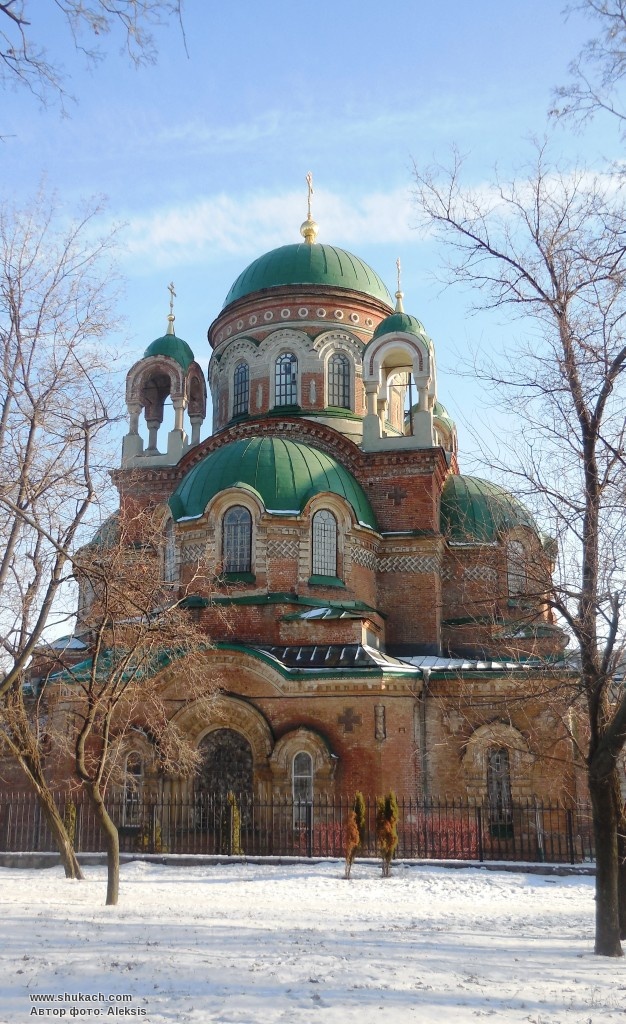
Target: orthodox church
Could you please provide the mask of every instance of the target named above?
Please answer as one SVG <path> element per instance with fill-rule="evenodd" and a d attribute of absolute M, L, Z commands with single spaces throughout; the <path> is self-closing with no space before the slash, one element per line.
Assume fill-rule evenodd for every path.
<path fill-rule="evenodd" d="M 393 298 L 380 276 L 357 256 L 317 239 L 309 194 L 308 216 L 300 230 L 302 239 L 260 255 L 237 276 L 208 331 L 213 429 L 203 440 L 208 382 L 188 343 L 177 335 L 172 302 L 166 333 L 152 342 L 127 374 L 126 394 L 129 422 L 119 467 L 111 473 L 120 497 L 120 517 L 131 504 L 160 509 L 163 515 L 161 566 L 163 578 L 174 589 L 192 579 L 199 562 L 213 568 L 215 588 L 187 599 L 215 646 L 205 652 L 206 671 L 221 680 L 214 716 L 188 706 L 182 726 L 202 755 L 205 776 L 213 787 L 266 796 L 395 792 L 420 797 L 564 798 L 577 795 L 571 748 L 552 708 L 534 697 L 561 657 L 566 641 L 549 610 L 544 595 L 556 552 L 527 509 L 501 486 L 460 472 L 456 428 L 438 394 L 435 347 L 419 319 L 405 311 L 400 284 Z M 139 732 L 126 740 L 133 772 L 150 774 L 151 752 Z M 164 688 L 180 687 L 175 663 L 164 674 Z M 173 428 L 164 432 L 165 402 L 174 408 Z M 229 630 L 217 612 L 229 608 Z"/>

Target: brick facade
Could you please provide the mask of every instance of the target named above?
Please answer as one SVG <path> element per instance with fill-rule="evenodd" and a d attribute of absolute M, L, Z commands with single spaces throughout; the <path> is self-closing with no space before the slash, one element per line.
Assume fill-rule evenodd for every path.
<path fill-rule="evenodd" d="M 523 525 L 500 531 L 487 543 L 477 540 L 454 544 L 441 530 L 440 505 L 446 478 L 458 471 L 454 426 L 444 418 L 437 430 L 434 383 L 419 379 L 421 422 L 413 437 L 407 434 L 403 380 L 386 400 L 385 385 L 397 380 L 398 350 L 424 374 L 424 354 L 400 335 L 394 346 L 381 347 L 379 333 L 393 308 L 364 291 L 293 284 L 243 296 L 226 307 L 208 329 L 212 354 L 209 376 L 214 412 L 214 434 L 191 446 L 180 433 L 176 457 L 142 448 L 132 423 L 123 467 L 112 472 L 123 517 L 142 507 L 160 510 L 169 519 L 168 499 L 193 469 L 236 441 L 279 438 L 309 447 L 332 458 L 360 487 L 375 515 L 376 527 L 359 522 L 346 495 L 312 485 L 300 509 L 266 509 L 258 491 L 239 481 L 212 497 L 198 514 L 180 517 L 174 528 L 179 585 L 185 587 L 202 564 L 212 585 L 198 586 L 196 617 L 218 648 L 205 653 L 206 672 L 219 679 L 221 695 L 212 715 L 187 709 L 183 727 L 198 745 L 211 730 L 233 730 L 244 736 L 253 753 L 255 791 L 290 792 L 295 754 L 303 752 L 309 756 L 315 793 L 383 792 L 391 788 L 404 795 L 484 798 L 491 784 L 507 788 L 510 796 L 562 797 L 576 795 L 577 777 L 566 725 L 568 712 L 552 676 L 544 676 L 539 659 L 559 653 L 563 645 L 542 597 L 551 561 L 537 532 Z M 242 505 L 251 516 L 252 554 L 242 579 L 224 577 L 223 514 L 234 505 Z M 319 509 L 330 511 L 336 523 L 336 569 L 332 577 L 315 576 L 312 567 L 312 520 Z M 297 357 L 297 408 L 277 408 L 274 387 L 275 361 L 286 351 Z M 334 353 L 343 353 L 349 366 L 349 408 L 328 408 L 328 361 Z M 535 575 L 525 574 L 524 591 L 511 594 L 510 538 L 518 541 Z M 233 374 L 243 361 L 248 375 L 247 413 L 234 418 Z M 185 685 L 184 665 L 172 665 L 163 674 L 163 689 L 174 706 Z M 49 686 L 52 714 L 67 714 L 72 700 Z M 507 780 L 495 780 L 493 751 L 506 752 Z M 146 780 L 159 778 L 158 762 L 142 747 Z M 365 353 L 376 346 L 364 385 Z M 382 359 L 380 385 L 372 382 L 373 367 Z M 363 428 L 375 425 L 375 443 L 369 444 Z M 145 358 L 130 373 L 149 373 Z M 141 399 L 139 376 L 128 392 Z M 539 660 L 535 669 L 521 667 L 531 657 Z M 129 749 L 133 737 L 124 737 L 120 750 Z M 510 666 L 497 668 L 502 659 L 513 659 Z"/>

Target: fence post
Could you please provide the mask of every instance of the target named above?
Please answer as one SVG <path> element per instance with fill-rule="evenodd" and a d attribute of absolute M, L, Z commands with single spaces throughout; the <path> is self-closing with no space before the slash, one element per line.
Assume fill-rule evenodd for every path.
<path fill-rule="evenodd" d="M 476 815 L 477 838 L 478 844 L 478 857 L 480 862 L 484 861 L 483 839 L 482 826 L 482 808 L 480 804 L 477 804 L 475 809 Z"/>
<path fill-rule="evenodd" d="M 305 804 L 305 808 L 306 834 L 307 838 L 306 842 L 307 848 L 307 857 L 311 858 L 313 855 L 313 803 L 308 801 Z"/>
<path fill-rule="evenodd" d="M 571 808 L 566 809 L 566 829 L 567 843 L 570 861 L 571 865 L 575 864 L 575 853 L 573 829 L 573 813 Z"/>

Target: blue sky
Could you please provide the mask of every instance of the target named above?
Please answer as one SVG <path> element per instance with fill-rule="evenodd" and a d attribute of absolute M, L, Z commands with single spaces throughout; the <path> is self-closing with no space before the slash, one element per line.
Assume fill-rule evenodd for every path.
<path fill-rule="evenodd" d="M 579 15 L 564 21 L 560 0 L 542 0 L 429 3 L 323 0 L 313 5 L 248 0 L 218 5 L 199 0 L 186 0 L 184 18 L 188 55 L 176 24 L 157 31 L 158 64 L 135 71 L 118 52 L 121 38 L 110 40 L 107 59 L 89 71 L 72 50 L 56 6 L 33 3 L 33 28 L 55 58 L 63 63 L 79 101 L 64 119 L 54 107 L 42 111 L 27 92 L 5 92 L 0 117 L 1 190 L 8 197 L 27 200 L 43 179 L 71 204 L 96 193 L 107 196 L 109 218 L 125 224 L 120 268 L 126 279 L 124 370 L 166 326 L 169 280 L 176 282 L 176 332 L 189 342 L 203 365 L 208 361 L 207 329 L 237 274 L 257 255 L 275 246 L 299 240 L 298 229 L 306 214 L 306 172 L 312 170 L 315 183 L 313 214 L 320 226 L 319 240 L 349 248 L 371 264 L 395 291 L 395 258 L 401 256 L 406 309 L 420 318 L 435 342 L 439 369 L 439 396 L 460 422 L 461 443 L 470 443 L 461 421 L 473 419 L 480 394 L 456 373 L 460 354 L 479 343 L 496 344 L 503 331 L 519 331 L 521 327 L 466 314 L 467 296 L 442 288 L 435 278 L 443 254 L 416 226 L 417 218 L 411 203 L 412 163 L 444 159 L 454 143 L 468 156 L 468 178 L 480 183 L 496 163 L 505 175 L 525 163 L 529 135 L 544 133 L 552 86 L 566 80 L 567 64 L 594 27 Z M 570 158 L 580 153 L 591 159 L 620 155 L 615 126 L 597 121 L 582 137 L 557 128 L 552 149 Z"/>

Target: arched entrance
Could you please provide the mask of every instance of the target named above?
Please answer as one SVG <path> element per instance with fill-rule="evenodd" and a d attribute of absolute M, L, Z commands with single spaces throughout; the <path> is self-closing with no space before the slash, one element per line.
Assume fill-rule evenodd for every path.
<path fill-rule="evenodd" d="M 251 745 L 242 734 L 232 729 L 222 728 L 210 732 L 204 736 L 199 745 L 201 760 L 198 776 L 199 788 L 205 792 L 217 797 L 224 798 L 230 792 L 234 793 L 238 800 L 251 798 L 253 791 L 253 755 Z"/>

